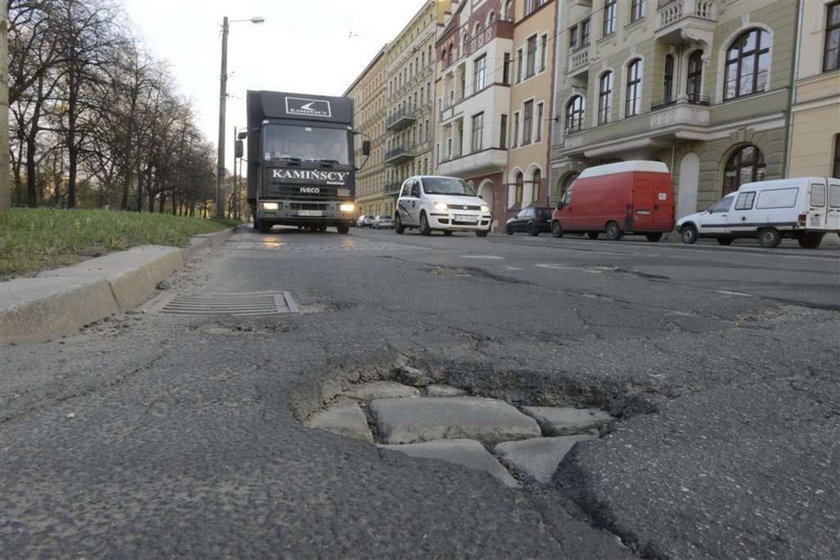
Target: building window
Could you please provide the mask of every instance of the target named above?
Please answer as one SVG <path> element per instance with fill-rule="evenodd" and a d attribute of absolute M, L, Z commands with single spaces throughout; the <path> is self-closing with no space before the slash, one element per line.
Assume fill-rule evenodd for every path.
<path fill-rule="evenodd" d="M 548 36 L 544 34 L 541 37 L 540 44 L 541 42 L 540 53 L 540 60 L 539 71 L 541 72 L 546 70 L 547 49 L 548 45 L 547 44 Z"/>
<path fill-rule="evenodd" d="M 523 197 L 524 184 L 524 180 L 522 172 L 518 172 L 515 178 L 514 199 L 514 205 L 521 205 Z"/>
<path fill-rule="evenodd" d="M 505 52 L 503 60 L 504 60 L 503 65 L 503 78 L 502 80 L 503 84 L 510 84 L 510 70 L 511 60 L 510 53 Z"/>
<path fill-rule="evenodd" d="M 514 148 L 518 146 L 519 140 L 519 111 L 514 114 L 513 130 L 512 147 Z"/>
<path fill-rule="evenodd" d="M 537 104 L 537 109 L 535 123 L 535 142 L 540 142 L 542 138 L 541 131 L 542 133 L 542 125 L 544 110 L 544 104 L 542 103 Z"/>
<path fill-rule="evenodd" d="M 674 62 L 674 58 L 671 54 L 665 56 L 665 60 L 663 82 L 663 104 L 670 104 L 673 100 L 673 82 Z"/>
<path fill-rule="evenodd" d="M 724 101 L 747 95 L 764 91 L 767 84 L 767 79 L 770 61 L 769 51 L 771 42 L 769 33 L 760 29 L 751 29 L 740 35 L 727 50 L 724 93 Z"/>
<path fill-rule="evenodd" d="M 482 90 L 486 87 L 486 55 L 484 55 L 475 60 L 474 65 L 474 82 L 475 92 L 478 92 Z"/>
<path fill-rule="evenodd" d="M 688 62 L 687 85 L 686 92 L 689 102 L 696 102 L 700 101 L 701 95 L 701 91 L 703 64 L 703 51 L 697 50 L 690 55 Z"/>
<path fill-rule="evenodd" d="M 616 6 L 617 0 L 605 0 L 603 27 L 603 36 L 611 35 L 615 31 L 616 19 Z"/>
<path fill-rule="evenodd" d="M 722 191 L 722 195 L 726 195 L 737 190 L 739 186 L 746 183 L 764 180 L 766 172 L 766 166 L 763 155 L 759 149 L 752 145 L 746 145 L 733 153 L 727 161 L 724 172 L 724 182 Z"/>
<path fill-rule="evenodd" d="M 532 140 L 533 116 L 534 104 L 533 101 L 528 101 L 524 103 L 523 114 L 523 127 L 522 144 L 527 145 L 531 144 Z"/>
<path fill-rule="evenodd" d="M 569 34 L 569 51 L 575 51 L 577 47 L 577 26 L 573 26 L 568 30 Z"/>
<path fill-rule="evenodd" d="M 523 50 L 518 48 L 517 53 L 517 75 L 516 82 L 518 83 L 522 81 L 523 59 Z"/>
<path fill-rule="evenodd" d="M 645 16 L 645 8 L 646 0 L 631 0 L 631 15 L 630 22 L 635 22 L 641 19 Z"/>
<path fill-rule="evenodd" d="M 580 25 L 581 31 L 580 36 L 581 34 L 581 47 L 589 46 L 590 41 L 591 31 L 591 25 L 590 18 L 582 21 Z"/>
<path fill-rule="evenodd" d="M 625 118 L 640 114 L 641 104 L 641 82 L 642 78 L 641 71 L 641 60 L 637 59 L 629 64 L 627 68 L 626 98 L 625 101 Z"/>
<path fill-rule="evenodd" d="M 535 5 L 535 0 L 525 0 L 525 6 L 524 15 L 526 16 L 530 14 L 534 9 Z"/>
<path fill-rule="evenodd" d="M 566 133 L 576 132 L 583 129 L 583 116 L 586 109 L 586 101 L 584 100 L 582 95 L 575 95 L 566 106 Z"/>
<path fill-rule="evenodd" d="M 836 135 L 835 138 L 834 155 L 833 168 L 833 172 L 832 177 L 840 177 L 840 135 Z M 832 193 L 835 192 L 836 189 L 832 189 Z"/>
<path fill-rule="evenodd" d="M 535 204 L 539 199 L 541 180 L 541 171 L 538 169 L 534 171 L 532 181 L 532 195 L 531 199 Z"/>
<path fill-rule="evenodd" d="M 483 149 L 483 112 L 472 117 L 472 126 L 471 149 L 472 152 L 476 152 Z"/>
<path fill-rule="evenodd" d="M 611 107 L 613 83 L 613 72 L 609 71 L 602 75 L 599 82 L 598 124 L 605 124 L 610 122 L 611 116 Z"/>
<path fill-rule="evenodd" d="M 507 139 L 507 127 L 508 115 L 502 113 L 500 120 L 500 142 L 499 147 L 502 149 L 506 149 Z"/>
<path fill-rule="evenodd" d="M 537 40 L 537 36 L 535 35 L 527 39 L 526 46 L 527 51 L 526 68 L 526 79 L 534 76 L 536 70 Z"/>
<path fill-rule="evenodd" d="M 827 16 L 824 52 L 823 71 L 825 72 L 840 69 L 840 2 L 835 2 L 827 6 Z"/>

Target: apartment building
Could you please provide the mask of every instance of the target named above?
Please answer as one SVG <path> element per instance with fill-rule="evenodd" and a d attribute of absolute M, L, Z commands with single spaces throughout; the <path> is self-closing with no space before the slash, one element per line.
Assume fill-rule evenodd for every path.
<path fill-rule="evenodd" d="M 356 136 L 356 161 L 359 166 L 366 160 L 361 151 L 361 145 L 364 140 L 371 141 L 371 153 L 364 166 L 356 175 L 356 203 L 359 214 L 377 215 L 381 213 L 384 205 L 383 194 L 386 183 L 386 170 L 385 166 L 387 101 L 386 88 L 387 81 L 386 66 L 386 45 L 374 58 L 343 95 L 354 99 L 354 129 L 362 134 Z"/>
<path fill-rule="evenodd" d="M 798 4 L 793 0 L 560 0 L 558 24 L 558 57 L 566 66 L 558 69 L 555 93 L 556 121 L 552 135 L 550 182 L 556 198 L 583 168 L 603 163 L 634 159 L 659 160 L 671 168 L 678 194 L 677 212 L 679 216 L 703 209 L 744 182 L 783 177 L 785 164 Z"/>
<path fill-rule="evenodd" d="M 513 76 L 511 81 L 510 134 L 510 143 L 504 190 L 500 193 L 506 198 L 506 215 L 496 215 L 497 223 L 505 223 L 502 219 L 510 217 L 522 208 L 532 205 L 549 205 L 548 172 L 551 115 L 553 111 L 554 62 L 557 7 L 563 0 L 529 0 L 506 4 L 504 13 L 512 15 L 514 34 Z"/>
<path fill-rule="evenodd" d="M 452 3 L 452 10 L 445 18 L 436 38 L 437 68 L 435 84 L 436 108 L 435 161 L 437 174 L 460 177 L 468 181 L 491 207 L 496 222 L 505 215 L 507 206 L 506 179 L 508 167 L 509 123 L 511 100 L 511 72 L 513 68 L 514 34 L 512 1 L 503 6 L 501 0 L 464 0 Z"/>
<path fill-rule="evenodd" d="M 800 0 L 800 22 L 794 88 L 794 103 L 792 109 L 792 132 L 790 142 L 789 176 L 827 176 L 840 177 L 840 0 Z M 834 206 L 840 206 L 840 200 L 834 202 Z"/>

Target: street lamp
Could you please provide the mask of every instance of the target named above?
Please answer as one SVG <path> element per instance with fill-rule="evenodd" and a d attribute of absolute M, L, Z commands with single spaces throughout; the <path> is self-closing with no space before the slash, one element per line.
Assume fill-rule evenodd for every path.
<path fill-rule="evenodd" d="M 222 42 L 220 88 L 219 132 L 218 141 L 217 181 L 216 190 L 216 206 L 215 217 L 219 219 L 224 218 L 224 205 L 222 193 L 222 185 L 224 180 L 225 168 L 224 158 L 225 152 L 225 132 L 227 65 L 227 44 L 229 28 L 229 23 L 246 22 L 250 22 L 255 24 L 264 23 L 264 18 L 257 16 L 250 19 L 238 20 L 229 20 L 226 15 L 223 19 L 222 32 Z"/>

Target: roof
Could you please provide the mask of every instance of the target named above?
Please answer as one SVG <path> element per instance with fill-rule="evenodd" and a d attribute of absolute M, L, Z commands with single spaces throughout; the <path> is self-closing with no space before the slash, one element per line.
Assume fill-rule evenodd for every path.
<path fill-rule="evenodd" d="M 667 165 L 661 162 L 641 160 L 637 161 L 628 161 L 592 167 L 585 170 L 580 174 L 579 178 L 587 178 L 621 173 L 638 172 L 669 173 Z"/>

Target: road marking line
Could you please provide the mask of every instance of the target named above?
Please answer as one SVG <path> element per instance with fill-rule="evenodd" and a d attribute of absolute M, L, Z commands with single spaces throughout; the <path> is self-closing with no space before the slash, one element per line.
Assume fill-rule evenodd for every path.
<path fill-rule="evenodd" d="M 589 269 L 580 267 L 560 265 L 548 263 L 542 263 L 540 264 L 535 264 L 534 266 L 539 268 L 543 268 L 557 270 L 570 270 L 583 272 L 593 274 L 602 274 L 606 269 Z"/>
<path fill-rule="evenodd" d="M 461 258 L 474 259 L 499 260 L 503 260 L 503 257 L 490 255 L 460 255 Z"/>
<path fill-rule="evenodd" d="M 516 271 L 520 271 L 525 270 L 522 268 L 505 265 L 503 268 L 507 270 Z"/>
<path fill-rule="evenodd" d="M 728 295 L 744 297 L 750 297 L 750 298 L 754 297 L 753 295 L 745 293 L 731 291 L 725 290 L 716 290 L 716 292 L 724 295 Z"/>

